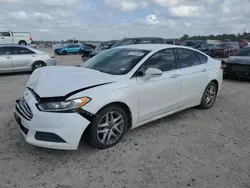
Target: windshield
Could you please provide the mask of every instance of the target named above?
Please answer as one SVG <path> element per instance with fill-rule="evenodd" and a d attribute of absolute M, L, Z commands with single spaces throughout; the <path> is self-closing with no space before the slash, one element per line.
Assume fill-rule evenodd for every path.
<path fill-rule="evenodd" d="M 192 41 L 185 41 L 180 45 L 187 46 L 196 46 L 196 42 Z"/>
<path fill-rule="evenodd" d="M 93 69 L 102 72 L 114 75 L 122 75 L 128 73 L 141 59 L 147 55 L 150 51 L 137 49 L 117 48 L 114 49 L 106 50 L 91 58 L 85 62 L 83 66 L 87 68 Z"/>

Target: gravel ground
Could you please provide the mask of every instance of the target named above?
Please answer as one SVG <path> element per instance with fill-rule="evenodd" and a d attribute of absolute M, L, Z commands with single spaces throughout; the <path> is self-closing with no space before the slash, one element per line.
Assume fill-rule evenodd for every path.
<path fill-rule="evenodd" d="M 101 187 L 114 188 L 136 187 L 151 188 L 180 188 L 184 187 L 205 188 L 250 188 L 250 182 L 250 102 L 250 82 L 242 82 L 225 80 L 221 91 L 213 108 L 208 110 L 190 109 L 162 119 L 146 125 L 127 133 L 125 137 L 120 144 L 107 150 L 96 150 L 82 142 L 78 151 L 60 151 L 39 148 L 26 144 L 13 118 L 13 105 L 16 98 L 21 95 L 30 73 L 22 74 L 1 75 L 0 80 L 0 182 L 0 188 L 10 187 L 27 188 L 97 188 Z M 81 62 L 80 56 L 57 56 L 60 65 L 76 65 Z"/>

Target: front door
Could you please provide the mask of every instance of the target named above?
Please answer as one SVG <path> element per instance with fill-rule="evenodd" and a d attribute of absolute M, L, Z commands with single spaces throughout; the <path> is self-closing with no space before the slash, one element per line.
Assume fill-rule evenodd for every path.
<path fill-rule="evenodd" d="M 159 69 L 163 72 L 162 76 L 156 78 L 152 78 L 146 81 L 143 78 L 143 76 L 137 77 L 138 87 L 139 111 L 139 123 L 167 113 L 174 110 L 178 108 L 179 99 L 181 90 L 181 79 L 179 75 L 179 71 L 176 68 L 175 56 L 172 49 L 167 49 L 157 52 L 152 56 L 140 67 L 138 71 L 145 72 L 146 69 L 151 68 L 155 68 Z"/>
<path fill-rule="evenodd" d="M 12 56 L 9 51 L 9 48 L 7 47 L 0 47 L 0 70 L 9 69 L 13 68 Z"/>
<path fill-rule="evenodd" d="M 1 39 L 0 44 L 12 44 L 12 36 L 10 32 L 1 32 L 0 35 L 0 41 Z"/>
<path fill-rule="evenodd" d="M 179 105 L 180 108 L 196 104 L 200 102 L 201 101 L 201 97 L 209 81 L 208 72 L 206 63 L 207 61 L 207 57 L 202 54 L 201 53 L 186 49 L 184 49 L 178 48 L 180 49 L 176 49 L 177 58 L 178 62 L 178 67 L 179 69 L 182 82 L 181 87 L 181 100 Z"/>

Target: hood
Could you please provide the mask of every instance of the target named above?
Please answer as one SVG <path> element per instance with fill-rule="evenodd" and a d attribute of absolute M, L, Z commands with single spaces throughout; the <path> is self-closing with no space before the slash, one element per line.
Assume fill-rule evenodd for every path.
<path fill-rule="evenodd" d="M 52 97 L 61 97 L 65 96 L 70 93 L 78 90 L 97 85 L 106 84 L 104 83 L 114 82 L 116 77 L 108 74 L 102 73 L 98 71 L 86 68 L 59 66 L 54 67 L 46 67 L 40 68 L 34 71 L 27 82 L 26 86 L 34 90 L 39 96 L 43 98 Z"/>
<path fill-rule="evenodd" d="M 246 56 L 230 56 L 227 62 L 228 63 L 237 64 L 250 65 L 250 57 Z"/>

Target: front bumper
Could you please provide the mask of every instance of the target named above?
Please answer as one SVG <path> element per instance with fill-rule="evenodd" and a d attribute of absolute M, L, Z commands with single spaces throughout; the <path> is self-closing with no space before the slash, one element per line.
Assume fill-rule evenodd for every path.
<path fill-rule="evenodd" d="M 248 77 L 249 79 L 250 75 L 250 65 L 235 64 L 231 63 L 225 63 L 223 66 L 223 73 L 226 77 L 227 75 L 229 76 L 244 77 Z"/>
<path fill-rule="evenodd" d="M 42 147 L 56 149 L 73 150 L 77 149 L 83 133 L 87 127 L 91 122 L 78 113 L 60 113 L 42 112 L 37 109 L 36 105 L 37 101 L 31 92 L 27 88 L 25 91 L 25 95 L 23 100 L 17 100 L 14 109 L 14 115 L 19 127 L 19 128 L 27 143 L 37 146 Z"/>

